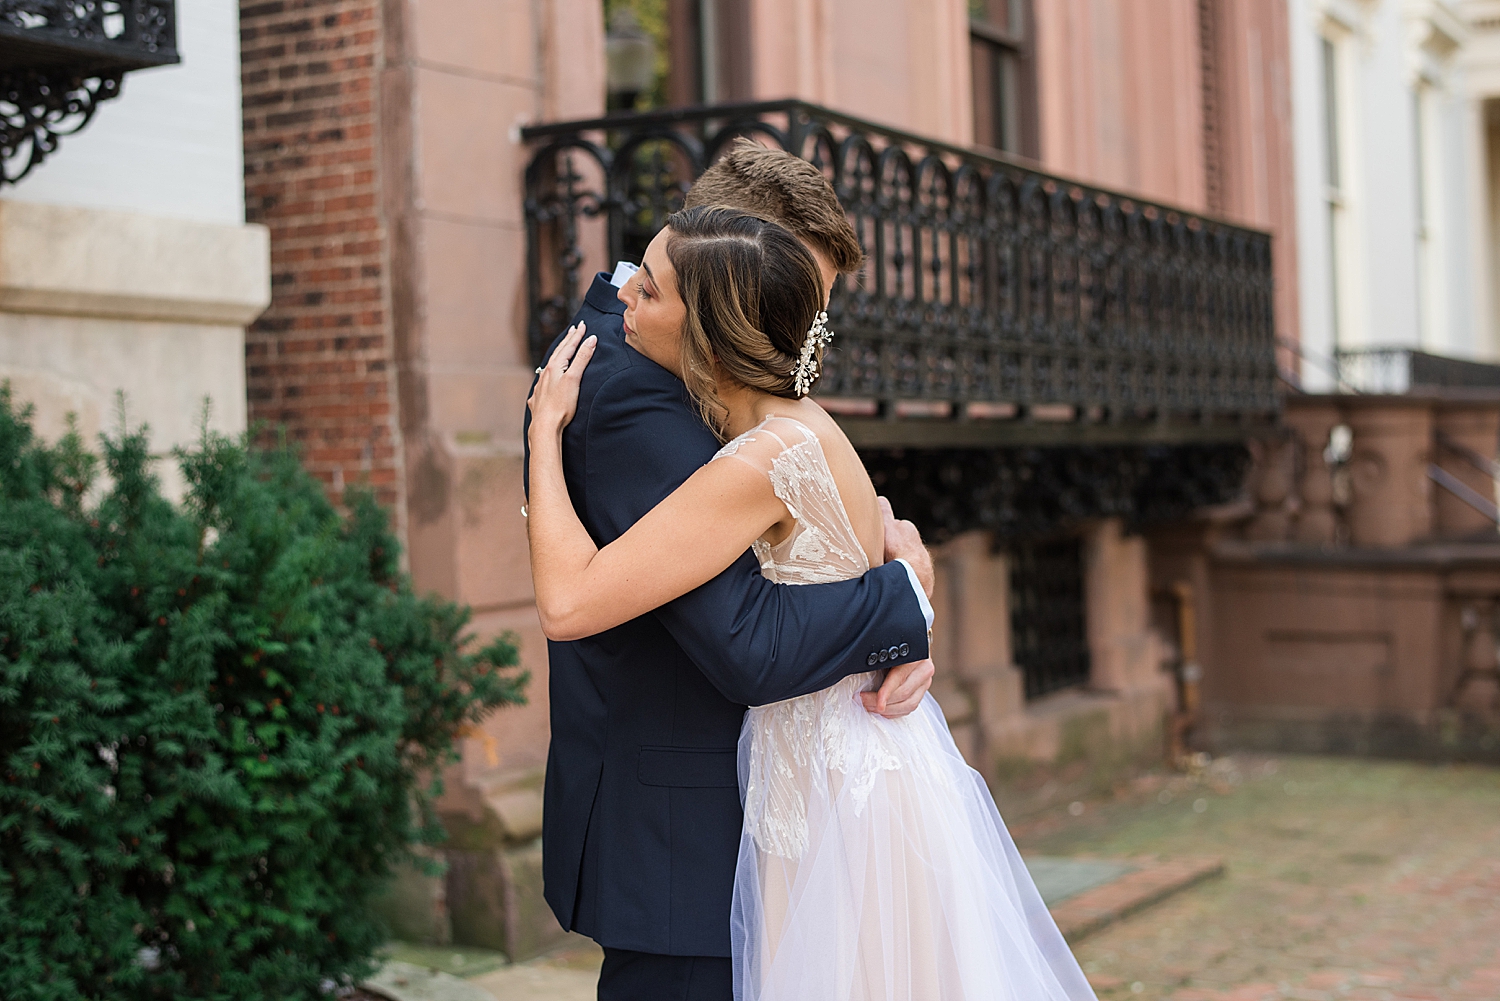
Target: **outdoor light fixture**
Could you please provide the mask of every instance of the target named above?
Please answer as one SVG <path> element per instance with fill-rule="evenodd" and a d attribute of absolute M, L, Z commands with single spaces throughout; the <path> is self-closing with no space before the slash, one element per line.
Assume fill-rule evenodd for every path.
<path fill-rule="evenodd" d="M 620 8 L 613 14 L 606 38 L 607 90 L 613 106 L 622 110 L 633 110 L 639 94 L 652 88 L 655 81 L 655 63 L 656 51 L 654 39 L 641 27 L 633 11 L 628 8 Z"/>
<path fill-rule="evenodd" d="M 15 183 L 57 149 L 60 137 L 76 133 L 90 121 L 100 103 L 120 94 L 123 74 L 134 69 L 177 63 L 175 0 L 0 0 L 0 185 Z"/>

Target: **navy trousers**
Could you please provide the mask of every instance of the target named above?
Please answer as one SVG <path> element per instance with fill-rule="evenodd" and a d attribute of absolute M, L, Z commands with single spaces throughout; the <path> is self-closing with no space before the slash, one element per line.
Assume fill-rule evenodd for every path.
<path fill-rule="evenodd" d="M 721 957 L 673 956 L 606 948 L 598 986 L 598 1001 L 732 1001 L 731 959 Z"/>

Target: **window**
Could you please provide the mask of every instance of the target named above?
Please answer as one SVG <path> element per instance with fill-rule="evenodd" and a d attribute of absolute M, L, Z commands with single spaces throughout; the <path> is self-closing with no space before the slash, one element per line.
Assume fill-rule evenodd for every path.
<path fill-rule="evenodd" d="M 1437 106 L 1443 93 L 1426 79 L 1418 79 L 1412 92 L 1415 198 L 1415 227 L 1419 344 L 1426 349 L 1442 348 L 1446 321 L 1441 285 L 1443 271 L 1441 221 L 1440 150 L 1435 126 L 1440 119 Z"/>
<path fill-rule="evenodd" d="M 1343 163 L 1340 134 L 1343 124 L 1340 105 L 1342 98 L 1339 76 L 1339 52 L 1335 42 L 1326 36 L 1321 38 L 1321 51 L 1325 145 L 1325 199 L 1327 210 L 1329 242 L 1329 284 L 1331 339 L 1335 351 L 1346 345 L 1341 334 L 1340 267 L 1347 223 L 1345 218 L 1346 204 L 1344 185 L 1345 167 Z"/>
<path fill-rule="evenodd" d="M 1077 537 L 1050 540 L 1019 542 L 1010 549 L 1009 594 L 1013 660 L 1022 671 L 1026 698 L 1031 699 L 1066 688 L 1088 684 L 1091 662 L 1085 616 L 1085 595 L 1082 545 Z"/>
<path fill-rule="evenodd" d="M 671 107 L 748 100 L 751 96 L 751 8 L 748 0 L 636 0 L 663 7 L 670 34 L 668 78 L 666 84 L 666 101 Z"/>
<path fill-rule="evenodd" d="M 969 0 L 971 54 L 976 144 L 1032 158 L 1037 156 L 1034 71 L 1029 44 L 1029 0 Z"/>

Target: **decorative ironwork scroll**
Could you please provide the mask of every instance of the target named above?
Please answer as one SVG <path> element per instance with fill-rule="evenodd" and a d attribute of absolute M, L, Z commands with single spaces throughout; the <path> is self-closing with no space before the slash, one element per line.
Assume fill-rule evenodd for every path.
<path fill-rule="evenodd" d="M 1002 544 L 1015 539 L 1033 539 L 1065 532 L 1094 519 L 1120 517 L 1132 531 L 1181 519 L 1199 508 L 1225 503 L 1238 497 L 1251 461 L 1247 447 L 1239 443 L 1222 444 L 980 449 L 863 449 L 860 453 L 879 492 L 889 498 L 895 511 L 912 520 L 928 542 L 941 542 L 971 530 L 987 530 Z"/>
<path fill-rule="evenodd" d="M 878 412 L 895 418 L 903 401 L 940 402 L 961 418 L 993 403 L 1011 406 L 1023 418 L 1031 407 L 1062 404 L 1102 422 L 1264 421 L 1278 413 L 1269 234 L 1049 174 L 1014 160 L 937 142 L 798 101 L 671 110 L 527 128 L 522 136 L 536 147 L 525 174 L 530 348 L 538 358 L 576 310 L 586 286 L 583 261 L 636 257 L 702 170 L 737 136 L 746 135 L 800 155 L 825 170 L 870 255 L 861 281 L 840 284 L 829 307 L 830 327 L 838 332 L 819 395 L 873 401 Z"/>
<path fill-rule="evenodd" d="M 90 122 L 100 103 L 120 95 L 122 76 L 131 70 L 177 62 L 174 0 L 0 0 L 0 184 L 16 182 L 58 149 L 59 138 L 76 133 Z"/>

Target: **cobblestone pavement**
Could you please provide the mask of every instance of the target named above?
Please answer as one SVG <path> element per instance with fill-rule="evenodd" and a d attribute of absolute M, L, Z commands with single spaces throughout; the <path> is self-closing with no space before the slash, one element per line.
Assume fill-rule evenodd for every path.
<path fill-rule="evenodd" d="M 1497 1001 L 1500 997 L 1500 769 L 1472 766 L 1436 766 L 1330 758 L 1238 758 L 1216 760 L 1195 776 L 1145 776 L 1112 799 L 1078 804 L 1012 827 L 1023 853 L 1105 857 L 1217 855 L 1226 859 L 1227 873 L 1098 932 L 1074 947 L 1102 999 L 1160 998 L 1175 1001 L 1241 1001 L 1362 999 L 1366 1001 Z"/>

